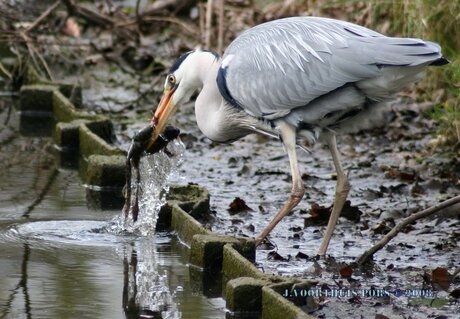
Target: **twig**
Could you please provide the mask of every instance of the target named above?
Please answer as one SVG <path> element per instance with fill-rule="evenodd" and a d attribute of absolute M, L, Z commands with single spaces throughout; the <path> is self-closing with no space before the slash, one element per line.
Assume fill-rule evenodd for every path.
<path fill-rule="evenodd" d="M 431 207 L 409 216 L 404 219 L 398 224 L 388 233 L 376 244 L 366 251 L 358 258 L 356 262 L 358 265 L 362 265 L 378 251 L 381 249 L 402 230 L 407 226 L 417 220 L 423 218 L 427 217 L 442 210 L 455 204 L 460 203 L 460 195 L 459 195 L 450 199 L 437 204 L 435 206 Z"/>
<path fill-rule="evenodd" d="M 57 8 L 61 1 L 59 0 L 52 5 L 35 20 L 25 31 L 26 33 L 32 30 L 38 26 L 49 14 Z"/>
<path fill-rule="evenodd" d="M 69 15 L 74 15 L 80 17 L 89 22 L 102 27 L 106 27 L 115 25 L 115 22 L 111 18 L 74 3 L 72 0 L 61 0 L 67 8 Z"/>
<path fill-rule="evenodd" d="M 184 22 L 179 19 L 172 17 L 147 16 L 142 18 L 142 23 L 154 21 L 168 22 L 172 23 L 177 24 L 183 28 L 184 30 L 193 35 L 194 35 L 198 34 L 198 31 L 194 25 Z M 126 27 L 138 23 L 138 21 L 136 21 L 132 20 L 130 21 L 123 22 L 115 25 L 118 27 Z"/>
<path fill-rule="evenodd" d="M 35 58 L 36 55 L 40 59 L 41 63 L 45 69 L 49 78 L 54 82 L 54 78 L 48 65 L 44 58 L 42 56 L 35 48 L 27 34 L 23 33 L 25 32 L 20 32 L 20 35 L 23 39 L 28 49 L 30 55 L 32 59 L 38 68 L 38 63 Z"/>
<path fill-rule="evenodd" d="M 200 1 L 199 4 L 199 22 L 200 40 L 200 44 L 203 48 L 205 44 L 205 37 L 204 39 L 205 33 L 205 8 L 204 3 Z"/>
<path fill-rule="evenodd" d="M 10 80 L 12 80 L 12 76 L 10 72 L 5 68 L 1 62 L 0 60 L 0 76 L 4 76 L 8 78 Z"/>
<path fill-rule="evenodd" d="M 211 32 L 213 4 L 213 0 L 208 0 L 207 2 L 206 11 L 206 15 L 205 34 L 205 47 L 206 49 L 210 49 L 211 43 Z"/>
<path fill-rule="evenodd" d="M 219 0 L 218 14 L 219 20 L 218 35 L 217 52 L 222 55 L 223 51 L 223 42 L 224 18 L 224 6 L 225 0 Z"/>
<path fill-rule="evenodd" d="M 140 1 L 142 0 L 137 0 L 136 2 L 135 11 L 136 19 L 138 22 L 138 24 L 141 20 L 140 11 Z"/>

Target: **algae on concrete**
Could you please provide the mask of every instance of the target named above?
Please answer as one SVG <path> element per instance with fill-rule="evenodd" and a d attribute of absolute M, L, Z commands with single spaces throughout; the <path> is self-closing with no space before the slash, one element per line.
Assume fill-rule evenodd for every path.
<path fill-rule="evenodd" d="M 86 124 L 84 124 L 79 126 L 79 151 L 81 156 L 88 157 L 95 154 L 111 156 L 109 155 L 126 155 L 125 151 L 109 144 L 102 138 L 90 130 Z"/>
<path fill-rule="evenodd" d="M 223 264 L 222 268 L 223 274 L 227 280 L 228 280 L 240 277 L 252 277 L 258 279 L 268 279 L 271 277 L 263 273 L 252 264 L 249 260 L 243 257 L 232 245 L 228 244 L 224 246 L 223 253 Z"/>
<path fill-rule="evenodd" d="M 123 187 L 125 183 L 125 156 L 114 156 L 96 155 L 92 155 L 88 157 L 88 162 L 86 172 L 86 178 L 85 183 L 89 185 L 97 186 L 102 187 Z"/>
<path fill-rule="evenodd" d="M 260 313 L 262 306 L 262 287 L 270 283 L 266 280 L 256 279 L 249 277 L 240 277 L 228 281 L 225 290 L 226 307 L 232 312 L 237 313 L 242 312 L 246 313 L 251 312 L 255 312 Z"/>
<path fill-rule="evenodd" d="M 241 242 L 237 238 L 233 237 L 220 235 L 216 234 L 212 234 L 206 235 L 198 234 L 193 236 L 191 244 L 191 248 L 190 253 L 189 262 L 194 265 L 208 270 L 218 270 L 222 269 L 223 251 L 223 246 L 227 244 L 232 244 L 237 245 Z"/>
<path fill-rule="evenodd" d="M 171 223 L 171 227 L 176 231 L 179 238 L 185 243 L 190 246 L 192 242 L 193 236 L 200 234 L 209 235 L 213 234 L 211 231 L 205 228 L 197 221 L 187 213 L 178 206 L 174 205 L 172 210 Z"/>
<path fill-rule="evenodd" d="M 79 126 L 88 122 L 85 120 L 76 120 L 71 122 L 58 122 L 55 129 L 54 134 L 54 138 L 55 144 L 62 148 L 68 148 L 79 149 Z"/>
<path fill-rule="evenodd" d="M 168 229 L 171 225 L 171 214 L 173 206 L 176 205 L 196 219 L 199 219 L 208 215 L 210 210 L 209 205 L 210 197 L 207 189 L 198 185 L 188 184 L 190 185 L 170 185 L 169 191 L 166 197 L 167 203 L 161 207 L 158 217 L 157 224 L 158 229 Z"/>
<path fill-rule="evenodd" d="M 277 292 L 267 285 L 262 288 L 262 314 L 261 319 L 280 319 L 280 313 L 283 319 L 318 319 L 307 314 L 294 304 L 285 298 Z"/>
<path fill-rule="evenodd" d="M 22 112 L 46 112 L 50 113 L 53 112 L 53 95 L 56 88 L 55 86 L 46 85 L 38 84 L 33 85 L 25 85 L 21 87 L 20 92 L 20 108 Z"/>
<path fill-rule="evenodd" d="M 85 119 L 93 121 L 102 120 L 107 119 L 103 116 L 97 115 L 92 115 L 83 111 L 77 110 L 70 100 L 65 97 L 62 93 L 55 89 L 53 96 L 53 110 L 54 116 L 57 122 L 70 122 L 74 120 L 81 119 Z"/>

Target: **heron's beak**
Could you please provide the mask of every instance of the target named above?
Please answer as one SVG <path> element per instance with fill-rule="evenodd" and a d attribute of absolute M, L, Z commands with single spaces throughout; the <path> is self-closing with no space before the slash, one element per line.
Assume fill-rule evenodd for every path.
<path fill-rule="evenodd" d="M 164 93 L 157 108 L 151 121 L 153 128 L 154 126 L 154 131 L 147 147 L 147 149 L 152 146 L 157 139 L 160 134 L 163 130 L 170 116 L 175 112 L 176 106 L 172 100 L 176 87 L 171 88 L 173 89 L 165 89 Z"/>

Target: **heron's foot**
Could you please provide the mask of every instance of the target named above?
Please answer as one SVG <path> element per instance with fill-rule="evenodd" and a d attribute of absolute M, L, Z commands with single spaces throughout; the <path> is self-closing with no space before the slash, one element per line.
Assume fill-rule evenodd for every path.
<path fill-rule="evenodd" d="M 270 250 L 276 247 L 276 244 L 274 243 L 266 236 L 262 238 L 262 234 L 258 234 L 260 235 L 255 239 L 255 245 L 263 250 Z"/>

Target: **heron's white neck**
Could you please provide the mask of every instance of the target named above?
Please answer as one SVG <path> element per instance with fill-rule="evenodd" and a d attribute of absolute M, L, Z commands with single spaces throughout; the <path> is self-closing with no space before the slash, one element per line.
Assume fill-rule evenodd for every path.
<path fill-rule="evenodd" d="M 186 66 L 188 69 L 185 73 L 189 76 L 188 80 L 190 86 L 194 86 L 194 90 L 202 88 L 196 100 L 195 105 L 195 115 L 198 126 L 203 133 L 205 135 L 212 140 L 220 142 L 225 142 L 237 139 L 251 133 L 246 128 L 244 119 L 247 114 L 242 114 L 226 103 L 219 91 L 216 81 L 218 71 L 222 60 L 217 58 L 209 52 L 193 52 L 193 59 L 190 59 L 190 64 Z"/>

